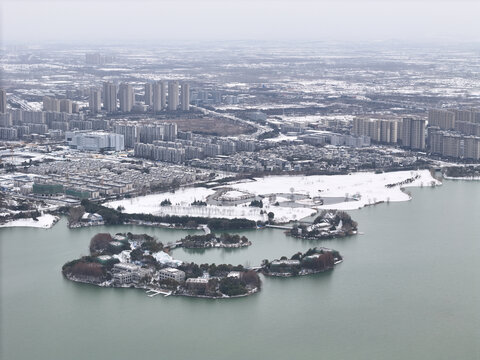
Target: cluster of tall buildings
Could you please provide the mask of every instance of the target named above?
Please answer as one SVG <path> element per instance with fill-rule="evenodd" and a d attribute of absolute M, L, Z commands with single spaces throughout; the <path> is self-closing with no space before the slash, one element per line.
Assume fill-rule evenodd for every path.
<path fill-rule="evenodd" d="M 396 144 L 399 140 L 399 128 L 401 128 L 401 120 L 395 120 L 373 119 L 359 117 L 355 117 L 353 121 L 352 133 L 357 136 L 368 136 L 372 141 L 391 144 Z"/>
<path fill-rule="evenodd" d="M 425 137 L 426 122 L 424 119 L 414 118 L 392 119 L 375 119 L 356 117 L 353 121 L 352 133 L 357 136 L 368 136 L 372 141 L 387 144 L 400 144 L 405 147 L 416 150 L 424 150 L 426 146 Z"/>
<path fill-rule="evenodd" d="M 464 123 L 469 123 L 480 124 L 480 109 L 430 109 L 428 112 L 428 120 L 429 126 L 436 126 L 443 130 L 458 130 L 458 128 L 464 126 Z"/>
<path fill-rule="evenodd" d="M 163 141 L 175 141 L 177 137 L 177 124 L 173 123 L 151 124 L 133 124 L 130 122 L 120 122 L 115 124 L 114 129 L 115 133 L 123 135 L 125 140 L 125 146 L 128 148 L 134 148 L 136 143 L 143 143 L 152 144 L 153 142 L 158 140 Z"/>
<path fill-rule="evenodd" d="M 65 131 L 76 129 L 86 130 L 90 129 L 105 129 L 108 125 L 105 120 L 94 120 L 88 121 L 84 120 L 84 115 L 80 113 L 78 114 L 65 112 L 51 111 L 36 111 L 17 109 L 9 109 L 5 112 L 0 114 L 0 140 L 38 139 L 48 137 L 57 139 L 62 138 Z"/>
<path fill-rule="evenodd" d="M 428 113 L 428 120 L 429 126 L 438 128 L 442 130 L 453 130 L 465 135 L 480 136 L 480 110 L 476 109 L 458 110 L 460 109 L 430 109 Z"/>
<path fill-rule="evenodd" d="M 48 96 L 44 96 L 43 99 L 43 111 L 56 112 L 62 112 L 71 114 L 72 113 L 78 113 L 80 109 L 78 104 L 69 99 L 59 99 Z"/>
<path fill-rule="evenodd" d="M 180 85 L 178 81 L 169 81 L 167 90 L 167 82 L 163 81 L 159 81 L 152 83 L 146 83 L 144 86 L 144 106 L 148 107 L 155 113 L 165 110 L 172 111 L 180 110 L 185 111 L 190 111 L 190 85 L 184 82 Z M 90 89 L 89 104 L 89 108 L 92 113 L 98 113 L 101 109 L 101 99 L 103 99 L 103 107 L 107 112 L 111 113 L 119 111 L 124 112 L 130 112 L 138 105 L 142 112 L 144 110 L 141 104 L 136 102 L 135 97 L 135 91 L 131 83 L 122 83 L 117 87 L 113 82 L 103 82 L 103 92 L 95 88 Z"/>
<path fill-rule="evenodd" d="M 448 131 L 432 129 L 434 130 L 429 130 L 428 142 L 431 153 L 447 157 L 459 159 L 480 160 L 480 137 L 468 135 L 464 135 Z"/>
<path fill-rule="evenodd" d="M 454 109 L 430 109 L 428 113 L 428 120 L 429 124 L 428 139 L 430 153 L 452 158 L 475 160 L 480 160 L 480 110 L 476 109 L 468 109 L 464 110 Z"/>

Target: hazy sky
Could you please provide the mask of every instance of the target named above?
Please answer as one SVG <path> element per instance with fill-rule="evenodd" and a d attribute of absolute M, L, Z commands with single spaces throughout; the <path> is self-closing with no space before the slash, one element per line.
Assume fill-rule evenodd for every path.
<path fill-rule="evenodd" d="M 48 1 L 0 0 L 1 17 L 0 24 L 2 42 L 90 42 L 94 43 L 181 40 L 318 40 L 322 41 L 339 40 L 396 40 L 420 41 L 431 40 L 480 41 L 480 0 L 464 1 L 418 0 L 414 1 L 392 0 L 374 1 L 352 0 L 301 0 L 297 1 L 251 0 L 227 0 L 125 1 L 118 0 Z"/>

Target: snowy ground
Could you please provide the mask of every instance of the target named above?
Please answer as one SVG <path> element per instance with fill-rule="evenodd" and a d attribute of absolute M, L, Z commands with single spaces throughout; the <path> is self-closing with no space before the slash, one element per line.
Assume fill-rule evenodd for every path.
<path fill-rule="evenodd" d="M 0 227 L 29 227 L 42 228 L 46 229 L 50 228 L 58 221 L 59 217 L 49 214 L 45 214 L 39 217 L 38 218 L 38 222 L 30 218 L 12 220 L 4 224 L 0 224 Z"/>
<path fill-rule="evenodd" d="M 428 170 L 385 173 L 381 174 L 367 173 L 356 173 L 349 175 L 325 176 L 274 176 L 256 179 L 249 182 L 230 183 L 228 187 L 258 195 L 265 196 L 263 200 L 264 205 L 263 209 L 248 206 L 249 203 L 235 206 L 191 206 L 193 200 L 203 200 L 216 190 L 198 187 L 185 188 L 174 193 L 156 194 L 110 202 L 105 205 L 115 208 L 122 205 L 127 213 L 150 213 L 156 215 L 182 215 L 208 217 L 235 218 L 245 218 L 255 220 L 267 220 L 267 212 L 274 212 L 276 222 L 287 222 L 293 220 L 298 220 L 311 215 L 320 209 L 330 209 L 349 210 L 358 209 L 381 201 L 390 202 L 411 200 L 409 195 L 402 191 L 400 187 L 441 185 L 438 181 L 433 178 Z M 409 184 L 388 188 L 384 185 L 398 183 L 418 175 L 420 177 Z M 325 201 L 329 205 L 319 205 L 319 198 L 335 198 L 335 203 Z M 170 199 L 172 206 L 160 206 L 160 202 L 165 199 Z M 266 214 L 259 214 L 262 209 Z M 282 206 L 274 206 L 278 202 Z"/>
<path fill-rule="evenodd" d="M 236 188 L 261 194 L 282 193 L 288 193 L 303 194 L 307 195 L 312 198 L 317 196 L 324 197 L 351 197 L 355 195 L 360 196 L 358 201 L 345 201 L 335 204 L 323 206 L 316 206 L 313 202 L 309 202 L 317 208 L 349 210 L 357 209 L 376 202 L 383 201 L 405 201 L 410 200 L 409 196 L 401 190 L 401 187 L 411 187 L 430 186 L 431 184 L 440 185 L 440 182 L 433 178 L 428 170 L 420 171 L 408 171 L 384 173 L 380 174 L 368 173 L 354 173 L 350 175 L 316 176 L 275 176 L 259 179 L 255 182 L 237 184 Z M 388 188 L 384 185 L 397 183 L 416 176 L 417 175 L 421 176 L 410 184 Z M 300 202 L 308 205 L 308 200 Z"/>

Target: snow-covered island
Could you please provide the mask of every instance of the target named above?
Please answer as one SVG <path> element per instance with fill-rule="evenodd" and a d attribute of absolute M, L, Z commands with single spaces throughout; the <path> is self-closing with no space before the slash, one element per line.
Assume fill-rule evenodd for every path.
<path fill-rule="evenodd" d="M 311 225 L 304 225 L 302 224 L 296 225 L 287 233 L 294 237 L 306 239 L 329 239 L 350 236 L 356 234 L 358 224 L 352 219 L 350 215 L 343 211 L 329 210 L 323 210 L 318 217 L 316 217 Z"/>
<path fill-rule="evenodd" d="M 167 252 L 168 248 L 154 238 L 146 234 L 123 234 L 119 233 L 113 236 L 107 233 L 99 233 L 92 238 L 90 244 L 90 255 L 66 263 L 62 268 L 63 275 L 69 280 L 97 285 L 103 287 L 132 287 L 146 290 L 150 297 L 158 294 L 213 298 L 227 298 L 251 295 L 259 291 L 261 286 L 261 282 L 257 272 L 253 270 L 245 269 L 242 265 L 235 266 L 223 264 L 202 264 L 186 263 L 172 258 Z"/>
<path fill-rule="evenodd" d="M 289 259 L 285 256 L 270 262 L 266 259 L 262 265 L 262 271 L 264 275 L 275 277 L 288 277 L 309 275 L 319 273 L 333 269 L 335 265 L 342 263 L 343 259 L 339 252 L 335 250 L 324 248 L 312 248 L 304 253 L 299 252 L 295 254 Z"/>
<path fill-rule="evenodd" d="M 209 218 L 224 218 L 228 219 L 239 218 L 265 222 L 272 220 L 268 215 L 273 214 L 275 223 L 286 223 L 299 220 L 312 215 L 323 209 L 352 210 L 382 202 L 408 201 L 411 197 L 403 189 L 408 187 L 436 186 L 442 184 L 432 176 L 429 170 L 418 170 L 383 173 L 361 172 L 348 175 L 280 176 L 270 176 L 239 181 L 213 187 L 186 187 L 174 192 L 155 194 L 108 202 L 105 205 L 113 209 L 121 209 L 125 213 L 140 213 L 161 216 L 187 216 Z M 262 207 L 251 206 L 252 202 L 262 200 Z M 172 205 L 164 206 L 159 205 L 168 198 Z M 206 202 L 206 206 L 191 205 L 195 203 Z"/>
<path fill-rule="evenodd" d="M 213 233 L 209 234 L 201 235 L 188 235 L 184 238 L 180 240 L 178 246 L 191 249 L 222 248 L 237 248 L 250 246 L 251 242 L 244 236 L 235 235 L 231 235 L 227 233 L 224 233 L 218 236 Z"/>

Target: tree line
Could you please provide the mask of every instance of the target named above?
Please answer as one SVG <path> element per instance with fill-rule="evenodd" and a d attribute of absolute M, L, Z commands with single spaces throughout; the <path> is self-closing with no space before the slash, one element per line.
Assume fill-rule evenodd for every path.
<path fill-rule="evenodd" d="M 132 214 L 128 214 L 96 203 L 86 199 L 83 199 L 81 203 L 86 212 L 101 214 L 106 225 L 114 225 L 123 224 L 129 221 L 136 220 L 158 223 L 167 223 L 182 226 L 196 227 L 201 224 L 207 224 L 210 229 L 215 230 L 226 230 L 251 229 L 256 227 L 256 222 L 252 220 L 235 218 L 234 219 L 218 218 L 211 218 L 173 215 L 166 215 L 162 216 L 149 214 L 140 214 L 136 213 Z"/>

